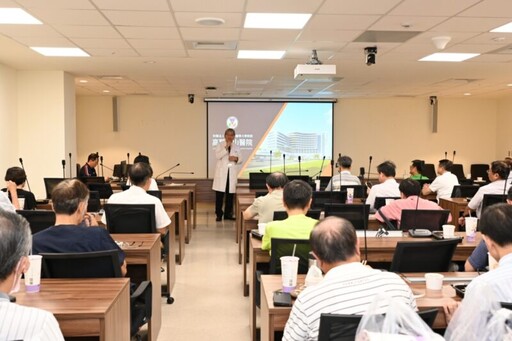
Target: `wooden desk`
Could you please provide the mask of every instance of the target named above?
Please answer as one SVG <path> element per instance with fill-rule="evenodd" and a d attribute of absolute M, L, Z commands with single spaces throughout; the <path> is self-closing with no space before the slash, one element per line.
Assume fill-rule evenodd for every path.
<path fill-rule="evenodd" d="M 160 188 L 162 192 L 162 202 L 164 202 L 169 198 L 180 198 L 185 200 L 185 211 L 184 218 L 187 223 L 187 233 L 184 241 L 188 244 L 192 237 L 192 228 L 196 222 L 192 218 L 192 209 L 194 209 L 194 214 L 196 209 L 193 205 L 193 199 L 194 197 L 192 191 L 189 189 L 185 189 L 181 186 L 162 186 Z"/>
<path fill-rule="evenodd" d="M 261 280 L 261 341 L 274 341 L 274 333 L 277 331 L 283 331 L 291 311 L 291 307 L 275 307 L 273 304 L 273 292 L 282 288 L 281 279 L 281 275 L 262 275 Z M 416 301 L 419 310 L 425 310 L 433 308 L 438 308 L 439 312 L 434 323 L 433 328 L 446 328 L 446 323 L 443 306 L 456 300 L 460 300 L 456 295 L 454 290 L 449 283 L 445 283 L 443 287 L 443 296 L 439 298 L 420 297 Z M 477 277 L 477 273 L 454 272 L 452 273 L 442 273 L 447 277 L 462 277 L 460 278 Z M 409 284 L 415 293 L 421 294 L 425 294 L 425 282 Z M 423 277 L 424 273 L 416 273 L 414 274 L 404 274 L 408 277 Z M 298 283 L 304 283 L 305 275 L 298 275 Z"/>
<path fill-rule="evenodd" d="M 128 267 L 128 275 L 132 282 L 139 283 L 138 279 L 145 280 L 150 280 L 152 283 L 152 317 L 149 323 L 148 330 L 148 340 L 156 341 L 161 327 L 161 280 L 160 263 L 161 251 L 160 234 L 110 234 L 115 241 L 124 242 L 122 248 L 126 255 L 126 260 Z M 140 279 L 140 266 L 143 266 L 144 271 Z"/>
<path fill-rule="evenodd" d="M 183 198 L 171 197 L 167 198 L 163 198 L 163 205 L 167 213 L 170 215 L 177 213 L 175 221 L 176 223 L 176 230 L 178 233 L 178 255 L 176 255 L 176 263 L 181 265 L 185 256 L 185 246 L 186 228 L 184 220 L 185 212 L 186 208 L 185 205 L 185 201 Z"/>
<path fill-rule="evenodd" d="M 243 290 L 249 290 L 250 308 L 250 318 L 251 334 L 252 340 L 255 340 L 256 310 L 254 291 L 255 278 L 257 263 L 268 263 L 270 260 L 269 252 L 261 249 L 262 241 L 252 237 L 249 242 L 250 249 L 249 254 L 249 287 Z M 402 241 L 419 242 L 433 239 L 429 238 L 412 238 L 404 236 L 405 237 L 367 238 L 368 252 L 368 261 L 373 262 L 391 262 L 397 242 Z M 465 261 L 483 237 L 478 231 L 474 242 L 468 242 L 466 237 L 456 248 L 453 258 L 454 261 Z M 360 249 L 361 255 L 364 255 L 364 238 L 359 238 Z M 466 235 L 462 232 L 458 232 L 457 235 Z"/>
<path fill-rule="evenodd" d="M 238 244 L 238 259 L 240 265 L 242 262 L 242 244 L 241 240 L 244 239 L 243 235 L 246 231 L 246 227 L 244 227 L 244 222 L 243 213 L 254 201 L 254 197 L 241 196 L 237 195 L 236 200 L 235 208 L 236 216 L 235 215 L 236 221 L 235 220 L 236 228 L 236 241 Z"/>
<path fill-rule="evenodd" d="M 451 224 L 456 225 L 454 226 L 459 227 L 458 220 L 460 213 L 464 211 L 468 204 L 468 203 L 467 199 L 463 198 L 447 198 L 445 199 L 441 198 L 439 202 L 439 205 L 444 209 L 450 210 L 451 216 L 452 216 L 452 220 Z"/>
<path fill-rule="evenodd" d="M 15 295 L 18 304 L 42 309 L 52 312 L 58 321 L 61 331 L 65 337 L 97 337 L 102 341 L 130 340 L 130 303 L 129 278 L 110 278 L 108 279 L 41 279 L 41 291 L 37 293 L 26 293 L 23 282 L 20 292 Z"/>

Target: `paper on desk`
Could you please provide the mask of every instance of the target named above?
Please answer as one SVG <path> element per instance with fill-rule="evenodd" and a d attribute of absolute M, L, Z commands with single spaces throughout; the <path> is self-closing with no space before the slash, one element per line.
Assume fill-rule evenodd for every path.
<path fill-rule="evenodd" d="M 475 277 L 444 277 L 443 282 L 471 282 L 474 278 Z M 423 277 L 404 277 L 411 282 L 416 283 L 418 283 L 425 282 L 425 278 Z"/>
<path fill-rule="evenodd" d="M 402 237 L 402 231 L 386 231 L 389 233 L 386 235 L 382 235 L 382 237 Z M 369 238 L 373 238 L 377 236 L 378 231 L 372 230 L 367 230 L 366 232 L 366 236 Z M 356 233 L 358 237 L 364 237 L 364 231 L 362 230 L 357 230 Z"/>

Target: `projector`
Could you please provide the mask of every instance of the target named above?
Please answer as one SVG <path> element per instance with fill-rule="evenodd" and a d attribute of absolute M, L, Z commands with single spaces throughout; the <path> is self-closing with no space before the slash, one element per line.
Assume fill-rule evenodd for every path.
<path fill-rule="evenodd" d="M 294 71 L 294 78 L 297 80 L 320 79 L 332 79 L 336 74 L 336 65 L 331 65 L 321 64 L 317 65 L 307 64 L 298 64 Z"/>

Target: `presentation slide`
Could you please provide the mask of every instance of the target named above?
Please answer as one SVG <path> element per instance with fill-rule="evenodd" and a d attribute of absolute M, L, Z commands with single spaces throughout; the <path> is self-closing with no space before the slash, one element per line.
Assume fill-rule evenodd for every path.
<path fill-rule="evenodd" d="M 330 162 L 333 155 L 333 103 L 316 102 L 207 102 L 208 120 L 208 177 L 213 177 L 215 173 L 215 158 L 214 147 L 224 140 L 224 133 L 227 128 L 233 128 L 236 132 L 235 143 L 241 147 L 243 163 L 238 174 L 238 178 L 249 178 L 249 172 L 261 172 L 284 171 L 287 175 L 330 176 L 331 172 Z M 301 160 L 299 167 L 299 156 Z M 325 156 L 322 168 L 322 161 Z"/>

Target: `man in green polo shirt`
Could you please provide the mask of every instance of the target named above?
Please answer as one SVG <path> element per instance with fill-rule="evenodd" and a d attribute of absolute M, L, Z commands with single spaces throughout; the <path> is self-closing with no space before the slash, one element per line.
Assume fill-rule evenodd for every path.
<path fill-rule="evenodd" d="M 310 207 L 312 199 L 312 189 L 310 185 L 301 180 L 295 180 L 286 184 L 283 190 L 283 204 L 288 214 L 288 218 L 284 220 L 271 222 L 266 225 L 265 234 L 262 240 L 262 250 L 269 250 L 271 246 L 271 238 L 309 239 L 311 231 L 318 221 L 305 215 Z"/>
<path fill-rule="evenodd" d="M 410 175 L 411 173 L 410 179 L 415 180 L 429 180 L 429 178 L 423 175 L 422 174 L 424 167 L 424 162 L 425 161 L 416 159 L 414 160 L 413 160 L 411 165 L 410 168 Z"/>

